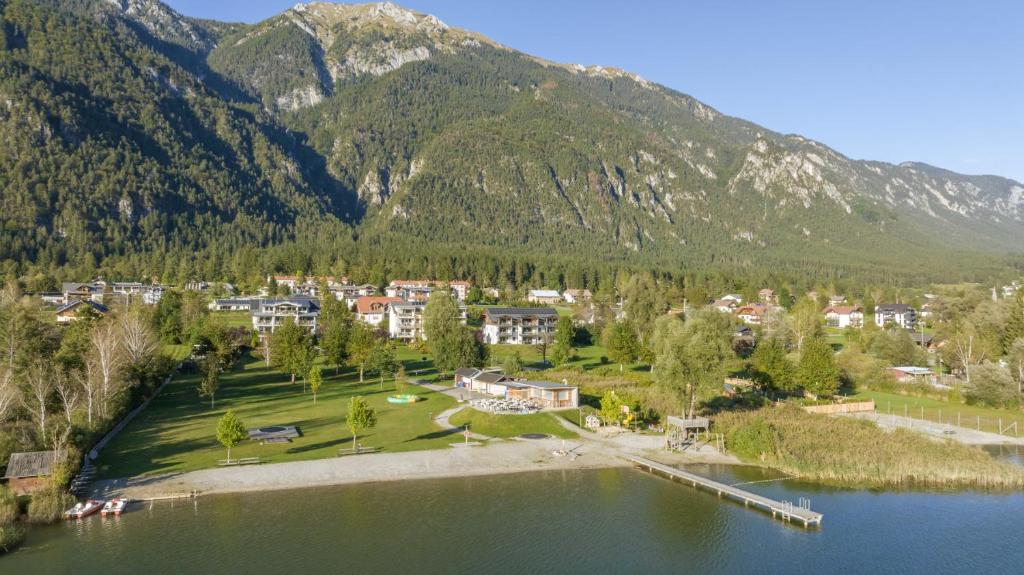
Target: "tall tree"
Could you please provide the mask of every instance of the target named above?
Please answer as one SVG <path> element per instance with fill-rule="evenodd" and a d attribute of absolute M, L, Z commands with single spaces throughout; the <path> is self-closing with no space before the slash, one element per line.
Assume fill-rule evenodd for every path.
<path fill-rule="evenodd" d="M 320 366 L 313 366 L 306 377 L 313 396 L 314 405 L 317 403 L 317 394 L 323 382 L 323 378 Z"/>
<path fill-rule="evenodd" d="M 320 339 L 320 345 L 324 352 L 326 361 L 335 366 L 336 375 L 340 367 L 348 358 L 348 341 L 353 328 L 353 316 L 344 303 L 328 295 L 324 301 L 318 320 L 321 332 Z"/>
<path fill-rule="evenodd" d="M 280 326 L 271 334 L 269 346 L 273 365 L 282 372 L 289 374 L 291 383 L 295 384 L 297 375 L 307 373 L 303 369 L 307 367 L 312 350 L 312 344 L 309 332 L 305 327 L 296 324 L 292 318 L 287 318 L 284 324 Z"/>
<path fill-rule="evenodd" d="M 123 371 L 126 365 L 126 360 L 120 336 L 120 330 L 115 322 L 109 317 L 95 324 L 90 337 L 91 346 L 90 355 L 87 361 L 87 370 L 91 378 L 97 379 L 96 389 L 98 393 L 96 399 L 98 403 L 100 416 L 108 417 L 111 405 L 122 389 L 123 383 Z"/>
<path fill-rule="evenodd" d="M 233 411 L 229 410 L 225 414 L 218 422 L 216 437 L 219 442 L 227 448 L 227 460 L 230 464 L 230 456 L 232 448 L 248 437 L 248 433 L 242 421 L 237 418 Z"/>
<path fill-rule="evenodd" d="M 626 317 L 636 332 L 637 340 L 642 347 L 648 345 L 648 339 L 653 330 L 656 319 L 668 311 L 669 305 L 657 283 L 651 274 L 634 274 L 627 282 L 623 293 L 625 300 L 623 308 Z"/>
<path fill-rule="evenodd" d="M 347 345 L 347 354 L 349 363 L 350 363 L 358 368 L 360 384 L 364 382 L 364 374 L 367 363 L 373 351 L 377 339 L 372 329 L 362 322 L 357 322 L 353 324 L 350 336 Z"/>
<path fill-rule="evenodd" d="M 636 361 L 639 353 L 639 344 L 636 338 L 636 332 L 627 321 L 616 321 L 608 324 L 602 335 L 602 342 L 611 360 L 619 365 L 620 371 L 624 371 L 624 364 Z"/>
<path fill-rule="evenodd" d="M 576 329 L 570 316 L 563 316 L 559 318 L 557 325 L 554 344 L 552 352 L 552 358 L 553 362 L 556 366 L 565 364 L 571 359 L 573 351 L 573 344 L 575 337 Z"/>
<path fill-rule="evenodd" d="M 763 390 L 771 390 L 789 392 L 795 390 L 795 367 L 793 363 L 787 356 L 785 346 L 777 337 L 764 340 L 758 344 L 751 358 L 751 362 L 753 381 Z"/>
<path fill-rule="evenodd" d="M 833 395 L 838 391 L 842 372 L 836 362 L 835 355 L 831 346 L 824 337 L 815 337 L 805 341 L 803 350 L 796 371 L 796 382 L 807 392 L 820 397 L 828 397 Z"/>
<path fill-rule="evenodd" d="M 201 397 L 210 397 L 210 406 L 212 410 L 215 406 L 215 395 L 219 388 L 221 367 L 219 361 L 214 357 L 208 357 L 204 364 L 204 376 L 199 385 L 199 390 Z"/>
<path fill-rule="evenodd" d="M 352 443 L 354 451 L 359 452 L 359 446 L 357 442 L 358 434 L 365 430 L 375 427 L 377 423 L 377 416 L 376 412 L 362 396 L 355 396 L 350 399 L 348 410 L 346 423 L 353 436 Z"/>
<path fill-rule="evenodd" d="M 392 341 L 382 338 L 376 340 L 369 357 L 367 361 L 367 365 L 370 370 L 378 373 L 380 384 L 380 389 L 383 389 L 384 380 L 387 376 L 391 376 L 398 370 L 400 363 L 396 358 L 396 350 Z"/>
<path fill-rule="evenodd" d="M 788 326 L 793 336 L 793 340 L 798 351 L 802 351 L 804 343 L 807 339 L 819 336 L 822 330 L 822 317 L 818 302 L 809 297 L 803 297 L 790 309 L 788 317 Z"/>
<path fill-rule="evenodd" d="M 433 290 L 423 312 L 423 329 L 434 360 L 434 366 L 442 375 L 459 367 L 458 347 L 465 342 L 458 341 L 465 336 L 459 308 L 455 299 L 448 290 Z"/>
<path fill-rule="evenodd" d="M 670 316 L 666 316 L 658 320 L 652 340 L 654 344 L 655 361 L 654 378 L 658 384 L 681 393 L 689 418 L 695 414 L 699 397 L 710 391 L 721 389 L 726 361 L 734 357 L 731 339 L 732 330 L 729 318 L 719 312 L 704 309 L 696 312 L 684 322 Z"/>

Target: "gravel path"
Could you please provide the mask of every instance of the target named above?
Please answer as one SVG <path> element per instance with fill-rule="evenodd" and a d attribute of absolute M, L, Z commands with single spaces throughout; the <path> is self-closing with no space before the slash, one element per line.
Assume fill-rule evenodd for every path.
<path fill-rule="evenodd" d="M 902 428 L 913 430 L 935 437 L 952 440 L 971 445 L 1024 445 L 1024 438 L 996 434 L 948 424 L 910 418 L 904 416 L 881 414 L 877 412 L 861 412 L 857 413 L 837 414 L 837 416 L 864 419 L 875 422 L 880 427 L 887 430 Z"/>
<path fill-rule="evenodd" d="M 206 493 L 243 492 L 411 479 L 476 476 L 544 470 L 601 468 L 629 465 L 615 453 L 588 446 L 576 450 L 580 456 L 575 459 L 554 456 L 553 452 L 562 448 L 562 440 L 549 439 L 545 440 L 513 440 L 485 446 L 399 453 L 386 453 L 359 455 L 317 460 L 210 469 L 156 477 L 100 481 L 95 484 L 92 491 L 95 496 L 110 497 L 116 494 L 136 499 L 146 499 L 199 492 Z"/>

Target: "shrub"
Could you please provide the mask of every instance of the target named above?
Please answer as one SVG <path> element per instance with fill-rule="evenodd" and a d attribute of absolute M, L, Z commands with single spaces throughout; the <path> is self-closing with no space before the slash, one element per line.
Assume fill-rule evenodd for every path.
<path fill-rule="evenodd" d="M 25 535 L 24 529 L 17 525 L 11 524 L 6 525 L 0 525 L 0 552 L 10 552 L 23 542 Z"/>
<path fill-rule="evenodd" d="M 11 490 L 5 486 L 0 486 L 0 527 L 12 523 L 16 520 L 19 513 L 19 506 L 17 498 Z"/>
<path fill-rule="evenodd" d="M 28 507 L 28 520 L 34 523 L 52 523 L 61 519 L 64 511 L 71 507 L 75 502 L 75 498 L 68 493 L 55 487 L 51 487 L 34 493 Z"/>
<path fill-rule="evenodd" d="M 757 418 L 747 425 L 732 428 L 726 439 L 731 450 L 739 456 L 744 458 L 764 460 L 770 454 L 774 454 L 778 448 L 777 432 L 769 423 L 762 418 Z"/>

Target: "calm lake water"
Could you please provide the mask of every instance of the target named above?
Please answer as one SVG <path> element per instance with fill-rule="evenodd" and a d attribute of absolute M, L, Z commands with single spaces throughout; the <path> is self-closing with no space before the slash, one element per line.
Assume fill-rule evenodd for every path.
<path fill-rule="evenodd" d="M 141 573 L 152 574 L 249 573 L 580 573 L 887 573 L 908 574 L 1024 572 L 1024 494 L 942 493 L 889 493 L 829 489 L 793 482 L 765 482 L 748 488 L 781 500 L 810 496 L 813 508 L 826 514 L 821 529 L 795 527 L 689 487 L 631 469 L 589 471 L 549 472 L 467 479 L 428 480 L 256 494 L 201 497 L 197 502 L 158 503 L 151 508 L 138 504 L 120 519 L 91 518 L 33 530 L 25 547 L 0 559 L 0 574 Z M 771 479 L 773 472 L 747 468 L 696 466 L 689 469 L 731 482 Z"/>

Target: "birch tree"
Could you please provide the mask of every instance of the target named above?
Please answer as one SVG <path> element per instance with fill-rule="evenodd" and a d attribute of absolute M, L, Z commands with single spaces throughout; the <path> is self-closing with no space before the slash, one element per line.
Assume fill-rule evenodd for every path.
<path fill-rule="evenodd" d="M 72 425 L 74 412 L 78 409 L 81 402 L 83 394 L 83 388 L 81 384 L 82 377 L 78 374 L 58 371 L 55 380 L 55 390 L 61 402 L 61 406 L 64 412 L 66 421 L 69 427 Z"/>
<path fill-rule="evenodd" d="M 22 398 L 22 405 L 28 410 L 39 429 L 40 436 L 45 444 L 46 438 L 46 427 L 48 412 L 48 405 L 54 390 L 54 373 L 50 366 L 41 361 L 30 366 L 24 373 L 25 393 Z"/>
<path fill-rule="evenodd" d="M 110 403 L 119 390 L 121 373 L 125 365 L 125 356 L 121 343 L 120 331 L 114 322 L 101 322 L 94 329 L 90 337 L 91 347 L 91 356 L 88 361 L 93 363 L 92 374 L 99 378 L 98 393 L 99 412 L 103 417 L 107 416 Z"/>
<path fill-rule="evenodd" d="M 118 325 L 123 346 L 125 360 L 130 364 L 137 364 L 151 357 L 156 351 L 158 347 L 157 339 L 150 326 L 141 315 L 138 310 L 133 310 L 119 317 Z"/>

